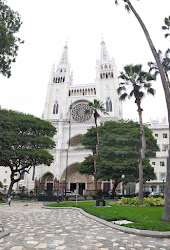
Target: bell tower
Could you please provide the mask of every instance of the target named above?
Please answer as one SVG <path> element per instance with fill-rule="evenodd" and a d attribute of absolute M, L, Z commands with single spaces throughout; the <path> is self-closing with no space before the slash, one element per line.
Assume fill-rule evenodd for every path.
<path fill-rule="evenodd" d="M 47 91 L 46 101 L 45 105 L 44 116 L 43 118 L 47 120 L 55 120 L 60 118 L 61 114 L 65 114 L 66 112 L 68 96 L 68 89 L 70 84 L 71 86 L 72 82 L 72 76 L 70 72 L 70 66 L 68 58 L 68 49 L 67 42 L 63 50 L 59 63 L 57 66 L 53 65 L 50 77 L 50 80 L 48 84 Z"/>
<path fill-rule="evenodd" d="M 101 47 L 100 60 L 97 60 L 96 65 L 96 80 L 97 98 L 105 104 L 105 108 L 106 110 L 109 114 L 110 118 L 108 116 L 109 120 L 113 116 L 115 121 L 116 120 L 122 119 L 122 104 L 118 97 L 117 90 L 119 86 L 117 70 L 114 59 L 110 59 L 109 55 L 107 51 L 106 45 L 103 39 L 102 38 Z"/>

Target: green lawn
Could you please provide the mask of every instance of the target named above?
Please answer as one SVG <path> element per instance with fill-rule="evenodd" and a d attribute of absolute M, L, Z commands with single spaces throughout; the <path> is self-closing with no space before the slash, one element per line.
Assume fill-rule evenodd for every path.
<path fill-rule="evenodd" d="M 170 223 L 165 222 L 161 222 L 161 218 L 163 211 L 163 207 L 153 207 L 131 206 L 125 206 L 111 205 L 111 207 L 93 207 L 97 204 L 94 202 L 78 202 L 78 203 L 77 207 L 81 208 L 85 211 L 91 214 L 108 221 L 119 220 L 125 219 L 128 220 L 132 221 L 135 223 L 123 225 L 129 227 L 136 228 L 144 230 L 163 231 L 170 231 Z M 74 202 L 65 202 L 61 203 L 57 203 L 49 204 L 46 206 L 55 207 L 76 207 L 76 203 Z M 106 203 L 107 206 L 110 203 Z"/>
<path fill-rule="evenodd" d="M 0 203 L 6 203 L 6 201 L 0 201 Z"/>

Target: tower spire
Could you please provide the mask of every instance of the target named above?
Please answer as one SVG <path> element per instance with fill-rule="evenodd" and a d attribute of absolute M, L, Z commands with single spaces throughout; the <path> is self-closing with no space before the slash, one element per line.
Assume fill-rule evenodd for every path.
<path fill-rule="evenodd" d="M 101 54 L 100 61 L 101 63 L 105 63 L 110 61 L 106 47 L 105 43 L 102 37 L 101 48 Z"/>
<path fill-rule="evenodd" d="M 67 41 L 66 44 L 64 47 L 64 48 L 59 64 L 59 66 L 67 66 L 69 64 L 68 57 L 68 53 L 67 49 L 68 51 Z"/>

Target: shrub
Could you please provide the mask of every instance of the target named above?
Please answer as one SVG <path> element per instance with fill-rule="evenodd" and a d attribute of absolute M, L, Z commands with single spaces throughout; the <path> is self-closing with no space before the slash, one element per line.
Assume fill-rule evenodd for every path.
<path fill-rule="evenodd" d="M 113 204 L 122 205 L 127 205 L 142 206 L 164 206 L 164 199 L 160 198 L 162 197 L 156 198 L 150 197 L 146 198 L 145 197 L 143 201 L 138 201 L 138 197 L 129 198 L 123 197 L 118 201 Z"/>

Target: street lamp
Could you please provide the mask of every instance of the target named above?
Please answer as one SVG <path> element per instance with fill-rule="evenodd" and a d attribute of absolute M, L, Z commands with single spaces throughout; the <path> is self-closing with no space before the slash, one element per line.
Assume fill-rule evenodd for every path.
<path fill-rule="evenodd" d="M 122 177 L 122 181 L 123 187 L 122 194 L 124 197 L 124 181 L 125 175 L 123 173 Z"/>
<path fill-rule="evenodd" d="M 71 129 L 71 117 L 72 105 L 71 103 L 69 108 L 70 110 L 69 125 L 69 141 L 67 151 L 66 165 L 66 169 L 65 184 L 65 195 L 66 197 L 67 185 L 67 175 L 68 161 L 68 153 L 70 145 L 70 141 Z"/>

